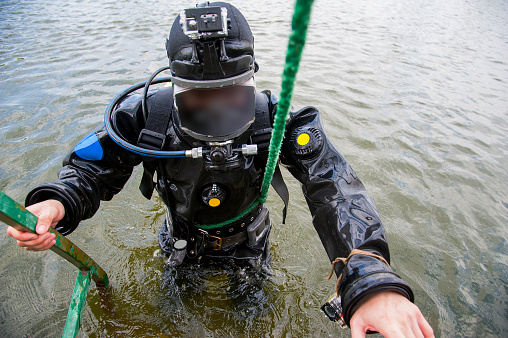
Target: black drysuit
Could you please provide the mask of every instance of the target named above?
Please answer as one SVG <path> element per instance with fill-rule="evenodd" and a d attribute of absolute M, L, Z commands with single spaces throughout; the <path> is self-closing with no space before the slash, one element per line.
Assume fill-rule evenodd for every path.
<path fill-rule="evenodd" d="M 48 199 L 57 199 L 63 203 L 66 213 L 65 218 L 56 227 L 64 235 L 71 233 L 81 220 L 91 218 L 97 210 L 101 200 L 109 200 L 120 191 L 131 175 L 133 168 L 141 163 L 145 166 L 144 196 L 151 196 L 152 171 L 156 172 L 155 187 L 175 221 L 176 237 L 182 237 L 183 232 L 188 231 L 216 236 L 244 231 L 243 226 L 227 226 L 207 232 L 198 229 L 196 225 L 220 223 L 235 217 L 255 203 L 259 195 L 266 163 L 268 145 L 277 99 L 268 91 L 256 94 L 256 106 L 255 123 L 235 142 L 258 145 L 258 155 L 243 155 L 239 153 L 218 167 L 205 158 L 156 159 L 139 155 L 121 147 L 112 140 L 102 124 L 92 135 L 99 150 L 90 155 L 76 148 L 67 155 L 56 181 L 37 186 L 26 197 L 26 206 Z M 331 261 L 338 257 L 347 257 L 353 249 L 360 249 L 383 257 L 389 262 L 389 252 L 385 232 L 374 202 L 347 161 L 333 146 L 325 135 L 319 113 L 314 107 L 307 107 L 290 114 L 279 160 L 302 185 L 304 195 L 313 218 L 313 224 Z M 339 287 L 347 325 L 359 300 L 369 293 L 384 289 L 398 292 L 413 301 L 412 289 L 382 261 L 374 257 L 363 255 L 353 255 L 345 266 L 337 263 L 335 270 L 337 274 L 343 273 Z M 130 94 L 118 105 L 111 119 L 117 134 L 130 143 L 136 144 L 145 122 L 141 107 L 140 94 Z M 164 150 L 187 150 L 204 144 L 186 135 L 175 123 L 169 122 Z M 171 88 L 165 88 L 148 96 L 148 107 L 155 96 L 167 98 L 167 110 L 175 114 Z M 205 202 L 211 186 L 220 188 L 222 192 L 220 206 L 211 206 Z M 229 250 L 237 250 L 233 256 L 254 255 L 262 248 L 251 248 L 238 242 Z M 211 254 L 202 245 L 193 252 L 194 256 Z M 303 141 L 298 137 L 306 133 Z M 244 219 L 235 223 L 245 224 Z"/>

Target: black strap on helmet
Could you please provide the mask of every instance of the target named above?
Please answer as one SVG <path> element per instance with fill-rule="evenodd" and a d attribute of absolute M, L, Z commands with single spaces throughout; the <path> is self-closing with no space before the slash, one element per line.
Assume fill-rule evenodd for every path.
<path fill-rule="evenodd" d="M 205 78 L 224 78 L 226 75 L 221 65 L 216 49 L 215 45 L 215 41 L 207 41 L 203 43 L 203 69 Z"/>

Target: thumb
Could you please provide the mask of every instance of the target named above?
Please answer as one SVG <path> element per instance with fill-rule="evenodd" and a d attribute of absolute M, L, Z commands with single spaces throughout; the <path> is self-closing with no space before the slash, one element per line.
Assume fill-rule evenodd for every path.
<path fill-rule="evenodd" d="M 48 220 L 43 219 L 42 220 L 40 216 L 36 226 L 36 230 L 37 234 L 41 235 L 45 234 L 49 230 L 51 222 L 46 221 Z"/>
<path fill-rule="evenodd" d="M 58 216 L 58 210 L 56 210 L 56 208 L 49 207 L 44 209 L 39 216 L 38 221 L 36 227 L 36 232 L 40 235 L 44 234 L 47 232 Z"/>
<path fill-rule="evenodd" d="M 351 337 L 354 338 L 365 338 L 366 336 L 366 332 L 361 325 L 357 324 L 355 325 L 351 324 Z"/>

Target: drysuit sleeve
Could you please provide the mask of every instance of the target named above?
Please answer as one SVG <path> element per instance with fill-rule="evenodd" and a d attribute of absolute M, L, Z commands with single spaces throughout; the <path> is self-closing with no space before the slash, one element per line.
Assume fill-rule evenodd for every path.
<path fill-rule="evenodd" d="M 389 251 L 384 228 L 373 200 L 346 159 L 336 150 L 325 135 L 319 113 L 314 107 L 307 107 L 291 115 L 287 125 L 287 129 L 281 152 L 281 161 L 302 184 L 303 192 L 313 218 L 313 223 L 331 262 L 340 257 L 347 257 L 353 249 L 363 250 L 382 257 L 389 263 Z M 371 293 L 381 290 L 391 290 L 399 293 L 413 301 L 414 297 L 410 286 L 404 281 L 385 263 L 374 257 L 358 254 L 351 256 L 346 265 L 340 262 L 335 265 L 336 276 L 342 275 L 338 289 L 342 299 L 343 314 L 346 324 L 348 324 L 361 299 Z"/>
<path fill-rule="evenodd" d="M 48 183 L 40 184 L 28 193 L 25 202 L 26 206 L 50 199 L 58 199 L 65 207 L 65 216 L 57 225 L 56 229 L 63 235 L 67 235 L 74 231 L 81 220 L 91 218 L 98 209 L 101 200 L 109 200 L 120 191 L 128 180 L 135 166 L 141 162 L 141 157 L 118 146 L 108 135 L 102 123 L 96 130 L 79 142 L 73 150 L 68 153 L 63 162 L 63 167 L 58 171 L 58 180 Z M 126 135 L 127 139 L 135 138 L 137 130 L 133 113 L 133 111 L 117 110 L 115 118 L 121 118 L 123 130 L 130 130 L 130 135 Z"/>

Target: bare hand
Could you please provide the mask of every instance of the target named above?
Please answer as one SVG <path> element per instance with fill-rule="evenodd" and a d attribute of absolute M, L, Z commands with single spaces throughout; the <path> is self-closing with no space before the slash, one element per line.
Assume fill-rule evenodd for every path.
<path fill-rule="evenodd" d="M 42 251 L 51 248 L 55 243 L 55 235 L 48 232 L 50 227 L 55 228 L 56 224 L 65 216 L 65 209 L 61 202 L 54 200 L 48 200 L 32 205 L 26 208 L 28 210 L 38 217 L 38 221 L 36 227 L 37 234 L 33 234 L 28 232 L 21 232 L 9 226 L 7 229 L 7 234 L 17 240 L 17 245 L 31 251 Z"/>
<path fill-rule="evenodd" d="M 354 314 L 350 322 L 352 338 L 364 338 L 367 330 L 377 331 L 385 337 L 390 338 L 403 338 L 407 337 L 428 338 L 434 337 L 433 330 L 421 313 L 418 307 L 409 301 L 408 299 L 397 293 L 389 291 L 385 291 L 367 297 Z"/>

